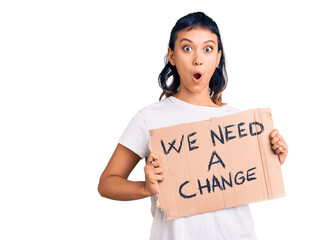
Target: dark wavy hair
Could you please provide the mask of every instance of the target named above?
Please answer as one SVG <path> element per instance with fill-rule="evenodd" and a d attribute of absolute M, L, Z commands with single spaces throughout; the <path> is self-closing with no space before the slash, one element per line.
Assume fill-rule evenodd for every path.
<path fill-rule="evenodd" d="M 211 98 L 214 103 L 218 105 L 222 105 L 222 93 L 226 86 L 228 81 L 225 63 L 225 58 L 224 51 L 222 43 L 221 38 L 217 24 L 209 17 L 205 13 L 201 12 L 194 12 L 196 13 L 191 13 L 179 19 L 176 23 L 171 32 L 169 43 L 169 48 L 174 52 L 175 40 L 176 42 L 178 32 L 185 29 L 190 30 L 197 28 L 208 29 L 213 32 L 217 36 L 218 40 L 218 51 L 222 50 L 221 53 L 221 58 L 219 64 L 211 78 L 209 85 L 209 93 Z M 160 101 L 164 95 L 167 97 L 171 96 L 178 92 L 180 84 L 180 77 L 177 71 L 176 66 L 172 66 L 169 61 L 167 54 L 165 57 L 165 66 L 161 72 L 158 78 L 159 84 L 163 91 L 159 99 Z M 172 75 L 173 81 L 168 85 L 168 80 Z"/>

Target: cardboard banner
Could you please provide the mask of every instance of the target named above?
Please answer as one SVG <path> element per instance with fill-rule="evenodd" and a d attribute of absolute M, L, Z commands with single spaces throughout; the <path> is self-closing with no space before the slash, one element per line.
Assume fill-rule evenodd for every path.
<path fill-rule="evenodd" d="M 161 158 L 164 170 L 164 180 L 159 183 L 159 192 L 157 196 L 157 205 L 167 214 L 167 220 L 193 215 L 280 197 L 285 195 L 280 163 L 278 157 L 271 148 L 269 136 L 273 128 L 273 123 L 270 108 L 260 108 L 258 109 L 251 109 L 230 115 L 197 122 L 179 124 L 168 127 L 149 130 L 151 138 L 149 144 L 150 150 Z"/>

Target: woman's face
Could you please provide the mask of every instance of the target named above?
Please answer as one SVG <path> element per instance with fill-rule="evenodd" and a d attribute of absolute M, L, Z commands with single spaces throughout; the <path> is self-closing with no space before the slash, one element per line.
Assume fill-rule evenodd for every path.
<path fill-rule="evenodd" d="M 209 82 L 215 70 L 219 63 L 221 55 L 221 49 L 218 53 L 218 40 L 216 34 L 212 33 L 209 29 L 196 28 L 188 31 L 186 30 L 179 31 L 175 43 L 174 52 L 169 47 L 168 52 L 169 62 L 176 67 L 180 77 L 180 93 L 184 91 L 189 94 L 196 93 L 200 93 L 209 94 Z"/>

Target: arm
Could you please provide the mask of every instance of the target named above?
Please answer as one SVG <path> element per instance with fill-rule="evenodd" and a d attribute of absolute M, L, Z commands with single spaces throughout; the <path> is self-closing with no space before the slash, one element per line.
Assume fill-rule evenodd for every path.
<path fill-rule="evenodd" d="M 162 170 L 161 166 L 154 168 L 150 163 L 153 159 L 154 162 L 159 161 L 156 155 L 150 154 L 147 163 L 145 167 L 145 177 L 147 181 L 132 181 L 126 180 L 133 169 L 137 164 L 141 158 L 135 153 L 121 144 L 118 144 L 108 164 L 102 174 L 99 181 L 98 190 L 101 196 L 115 200 L 120 200 L 124 201 L 133 200 L 139 199 L 154 195 L 156 192 L 158 179 L 159 180 L 163 181 Z"/>

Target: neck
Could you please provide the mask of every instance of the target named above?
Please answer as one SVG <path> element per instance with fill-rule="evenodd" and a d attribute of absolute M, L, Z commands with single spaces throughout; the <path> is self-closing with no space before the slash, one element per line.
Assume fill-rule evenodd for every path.
<path fill-rule="evenodd" d="M 194 105 L 204 106 L 219 107 L 218 105 L 214 103 L 209 95 L 210 94 L 195 93 L 197 94 L 184 94 L 179 91 L 177 93 L 173 95 L 175 97 L 181 100 Z"/>

